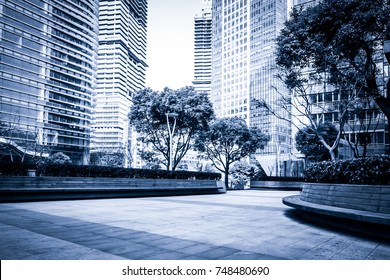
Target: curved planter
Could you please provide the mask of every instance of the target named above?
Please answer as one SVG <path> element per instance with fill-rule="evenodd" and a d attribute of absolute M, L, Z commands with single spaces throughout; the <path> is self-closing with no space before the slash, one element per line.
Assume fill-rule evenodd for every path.
<path fill-rule="evenodd" d="M 346 228 L 372 234 L 383 237 L 390 238 L 390 185 L 359 185 L 337 184 L 325 184 L 303 183 L 300 195 L 290 196 L 283 198 L 284 204 L 295 208 L 305 217 L 315 221 L 340 226 Z"/>
<path fill-rule="evenodd" d="M 302 186 L 302 190 L 299 198 L 304 201 L 325 205 L 373 212 L 390 214 L 390 185 L 361 185 L 339 184 L 322 184 L 304 183 Z"/>

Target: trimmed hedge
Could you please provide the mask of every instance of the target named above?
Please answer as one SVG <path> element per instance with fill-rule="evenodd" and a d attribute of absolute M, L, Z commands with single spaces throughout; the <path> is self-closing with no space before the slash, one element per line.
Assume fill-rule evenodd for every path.
<path fill-rule="evenodd" d="M 358 158 L 346 160 L 330 161 L 324 161 L 310 165 L 305 171 L 304 179 L 306 182 L 323 183 L 355 184 L 374 184 L 390 185 L 390 156 L 386 155 L 376 156 L 364 158 Z"/>
<path fill-rule="evenodd" d="M 106 166 L 84 165 L 60 164 L 51 164 L 44 166 L 42 166 L 37 169 L 35 165 L 31 165 L 18 163 L 2 163 L 0 166 L 0 173 L 4 176 L 26 176 L 28 169 L 36 169 L 36 175 L 39 176 L 68 177 L 94 177 L 117 178 L 131 178 L 154 179 L 186 179 L 209 180 L 221 180 L 221 174 L 217 173 L 202 172 L 182 171 L 184 170 L 169 172 L 171 171 L 163 170 L 139 169 L 111 167 Z"/>

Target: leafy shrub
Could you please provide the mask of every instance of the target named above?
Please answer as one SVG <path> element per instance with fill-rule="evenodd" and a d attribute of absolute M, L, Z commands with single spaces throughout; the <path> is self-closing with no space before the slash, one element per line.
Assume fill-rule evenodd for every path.
<path fill-rule="evenodd" d="M 256 160 L 254 164 L 249 164 L 245 161 L 238 161 L 230 168 L 229 172 L 230 184 L 229 189 L 242 189 L 252 180 L 262 180 L 267 177 L 267 176 L 260 163 Z"/>
<path fill-rule="evenodd" d="M 151 169 L 156 170 L 161 169 L 161 166 L 157 163 L 153 162 L 149 162 L 147 163 L 141 168 L 146 169 Z"/>
<path fill-rule="evenodd" d="M 27 170 L 30 169 L 36 169 L 36 165 L 34 164 L 29 164 L 21 162 L 1 162 L 0 165 L 0 175 L 7 176 L 26 176 L 27 174 Z"/>
<path fill-rule="evenodd" d="M 305 175 L 304 179 L 309 182 L 328 183 L 362 184 L 390 184 L 390 156 L 384 155 L 380 156 L 376 156 L 364 158 L 358 158 L 345 160 L 331 161 L 324 161 L 310 165 L 305 171 Z"/>
<path fill-rule="evenodd" d="M 68 156 L 61 152 L 57 152 L 57 153 L 50 155 L 49 159 L 48 157 L 48 162 L 54 164 L 71 164 L 72 162 L 69 156 Z"/>
<path fill-rule="evenodd" d="M 231 188 L 234 189 L 243 189 L 247 184 L 250 180 L 261 180 L 267 176 L 265 172 L 259 162 L 256 161 L 255 164 L 248 164 L 247 162 L 243 161 L 238 161 L 231 167 L 229 171 L 230 175 Z"/>
<path fill-rule="evenodd" d="M 233 189 L 244 189 L 245 185 L 249 182 L 254 173 L 254 166 L 247 163 L 243 161 L 238 161 L 231 167 L 229 171 L 230 176 L 230 188 Z"/>
<path fill-rule="evenodd" d="M 217 173 L 201 172 L 196 172 L 181 170 L 172 172 L 164 170 L 136 169 L 89 165 L 57 164 L 48 164 L 37 170 L 37 176 L 71 177 L 97 177 L 120 178 L 133 178 L 156 179 L 187 179 L 210 180 L 220 180 L 221 174 Z M 1 175 L 10 176 L 25 176 L 28 169 L 36 169 L 36 165 L 30 165 L 18 163 L 8 163 L 0 165 L 0 171 Z"/>
<path fill-rule="evenodd" d="M 113 166 L 119 167 L 123 167 L 125 159 L 125 156 L 123 152 L 119 152 L 99 151 L 95 152 L 95 151 L 90 153 L 90 164 L 92 165 L 107 166 L 115 167 Z"/>
<path fill-rule="evenodd" d="M 254 173 L 252 177 L 251 176 L 251 180 L 255 181 L 262 180 L 263 180 L 268 177 L 266 173 L 259 162 L 256 160 L 254 164 L 255 168 L 254 169 Z"/>

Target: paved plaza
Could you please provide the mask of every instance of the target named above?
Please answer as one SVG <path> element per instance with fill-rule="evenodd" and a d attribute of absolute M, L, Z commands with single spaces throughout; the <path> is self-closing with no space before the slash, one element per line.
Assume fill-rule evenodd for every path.
<path fill-rule="evenodd" d="M 299 193 L 295 191 L 243 190 L 217 195 L 206 195 L 85 200 L 18 203 L 0 203 L 0 259 L 74 260 L 81 259 L 95 260 L 128 259 L 141 260 L 145 259 L 170 260 L 188 259 L 193 260 L 203 259 L 258 260 L 291 259 L 295 260 L 358 259 L 390 260 L 390 243 L 365 236 L 333 228 L 311 224 L 300 217 L 294 210 L 282 204 L 283 197 Z"/>

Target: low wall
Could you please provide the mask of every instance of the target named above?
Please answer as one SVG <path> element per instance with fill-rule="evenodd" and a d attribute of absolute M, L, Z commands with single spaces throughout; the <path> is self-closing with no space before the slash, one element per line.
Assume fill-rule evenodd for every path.
<path fill-rule="evenodd" d="M 0 202 L 28 201 L 47 200 L 82 199 L 105 198 L 135 197 L 146 196 L 180 195 L 201 194 L 215 194 L 227 192 L 224 188 L 223 182 L 212 180 L 180 180 L 158 179 L 140 179 L 118 178 L 97 178 L 53 177 L 0 177 Z"/>
<path fill-rule="evenodd" d="M 266 188 L 273 189 L 280 189 L 297 190 L 301 190 L 302 186 L 302 182 L 296 181 L 251 181 L 250 184 L 250 188 L 256 189 L 257 188 L 261 188 L 268 189 Z"/>
<path fill-rule="evenodd" d="M 390 185 L 367 185 L 333 184 L 312 184 L 306 183 L 302 185 L 302 190 L 300 196 L 300 200 L 323 205 L 345 208 L 380 213 L 390 214 Z"/>
<path fill-rule="evenodd" d="M 327 224 L 340 227 L 348 230 L 372 235 L 378 237 L 390 239 L 390 185 L 364 185 L 330 184 L 317 184 L 303 183 L 302 190 L 299 195 L 288 196 L 283 198 L 283 203 L 288 206 L 295 208 L 304 217 L 317 223 Z"/>

